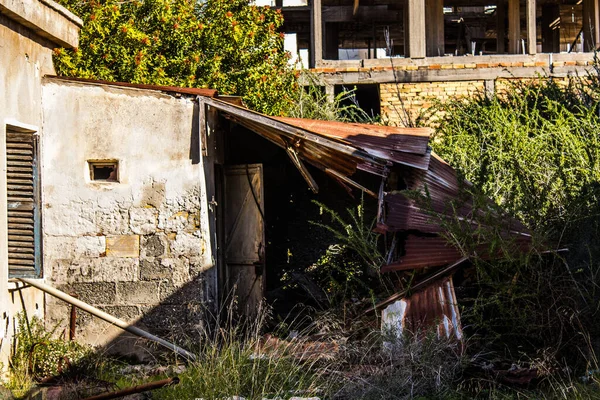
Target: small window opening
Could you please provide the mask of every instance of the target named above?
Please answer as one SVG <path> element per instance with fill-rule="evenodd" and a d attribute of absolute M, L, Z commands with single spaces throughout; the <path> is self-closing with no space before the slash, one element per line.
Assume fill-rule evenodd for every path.
<path fill-rule="evenodd" d="M 89 161 L 90 179 L 92 181 L 119 182 L 118 167 L 118 161 Z"/>

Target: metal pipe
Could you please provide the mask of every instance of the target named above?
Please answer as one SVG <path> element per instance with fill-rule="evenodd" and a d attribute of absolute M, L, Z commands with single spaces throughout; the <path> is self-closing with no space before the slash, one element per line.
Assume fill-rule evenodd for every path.
<path fill-rule="evenodd" d="M 71 296 L 55 288 L 43 283 L 38 280 L 26 278 L 15 278 L 21 281 L 75 306 L 124 330 L 133 334 L 153 341 L 192 361 L 196 360 L 196 356 L 188 351 L 177 346 L 163 339 L 151 334 L 105 312 Z"/>
<path fill-rule="evenodd" d="M 69 336 L 69 340 L 72 341 L 75 339 L 76 332 L 76 328 L 77 308 L 75 305 L 71 304 L 70 319 Z M 78 299 L 78 295 L 73 293 L 74 294 L 71 294 L 72 297 Z"/>
<path fill-rule="evenodd" d="M 158 389 L 167 386 L 175 385 L 179 383 L 179 377 L 174 377 L 158 381 L 148 383 L 120 390 L 102 394 L 86 398 L 83 400 L 104 400 L 113 399 L 143 392 Z"/>

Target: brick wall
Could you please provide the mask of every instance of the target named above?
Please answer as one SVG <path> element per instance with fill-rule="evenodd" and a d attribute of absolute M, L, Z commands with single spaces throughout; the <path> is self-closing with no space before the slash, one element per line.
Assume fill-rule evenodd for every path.
<path fill-rule="evenodd" d="M 450 99 L 464 97 L 472 95 L 478 92 L 482 93 L 485 89 L 485 81 L 481 80 L 476 80 L 472 81 L 436 82 L 400 83 L 392 83 L 380 84 L 381 115 L 383 120 L 392 125 L 405 126 L 408 119 L 414 122 L 421 114 L 426 112 L 434 105 L 436 101 L 446 101 Z"/>

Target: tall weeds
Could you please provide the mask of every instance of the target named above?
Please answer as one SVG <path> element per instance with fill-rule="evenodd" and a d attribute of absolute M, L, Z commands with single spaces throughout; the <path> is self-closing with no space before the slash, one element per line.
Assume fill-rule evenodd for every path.
<path fill-rule="evenodd" d="M 465 279 L 460 291 L 463 321 L 477 345 L 473 347 L 485 355 L 481 364 L 493 364 L 496 368 L 505 363 L 538 368 L 547 374 L 547 382 L 552 382 L 550 376 L 569 367 L 571 372 L 581 373 L 588 370 L 600 348 L 600 283 L 600 107 L 600 70 L 596 67 L 587 76 L 573 77 L 566 83 L 546 78 L 512 84 L 503 92 L 491 97 L 481 94 L 472 98 L 453 101 L 437 107 L 436 112 L 443 111 L 441 121 L 436 121 L 436 137 L 432 144 L 435 150 L 476 187 L 470 193 L 480 211 L 488 208 L 482 198 L 489 197 L 504 210 L 529 224 L 544 250 L 568 247 L 570 251 L 549 254 L 533 250 L 524 257 L 510 257 L 495 261 L 474 260 L 476 276 Z M 475 229 L 476 239 L 499 247 L 507 244 L 502 235 L 494 235 L 493 228 L 503 226 L 502 213 L 484 223 L 493 229 Z M 457 221 L 446 223 L 446 236 L 458 246 L 473 240 L 474 232 Z"/>
<path fill-rule="evenodd" d="M 286 399 L 295 395 L 310 396 L 327 390 L 328 384 L 323 374 L 327 371 L 327 362 L 322 362 L 320 358 L 305 358 L 297 352 L 296 342 L 279 341 L 277 346 L 268 346 L 263 335 L 270 314 L 268 308 L 262 307 L 255 316 L 242 321 L 235 317 L 235 305 L 223 311 L 224 319 L 217 318 L 213 329 L 204 329 L 198 332 L 196 336 L 190 336 L 190 341 L 197 346 L 198 360 L 189 364 L 185 372 L 179 375 L 180 383 L 176 386 L 156 391 L 154 399 L 186 399 L 190 398 L 221 399 L 239 396 L 249 400 L 261 400 L 265 398 L 281 398 Z"/>
<path fill-rule="evenodd" d="M 331 98 L 325 91 L 325 86 L 320 85 L 318 77 L 305 70 L 302 75 L 305 81 L 305 85 L 299 87 L 296 93 L 293 104 L 287 111 L 287 116 L 291 117 L 344 122 L 372 123 L 376 123 L 380 122 L 378 118 L 370 115 L 361 108 L 355 96 L 355 89 L 345 89 Z"/>

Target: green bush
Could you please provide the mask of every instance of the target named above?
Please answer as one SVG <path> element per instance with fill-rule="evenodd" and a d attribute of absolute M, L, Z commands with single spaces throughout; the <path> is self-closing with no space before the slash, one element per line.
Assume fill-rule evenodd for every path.
<path fill-rule="evenodd" d="M 599 199 L 598 183 L 600 176 L 600 147 L 598 103 L 587 98 L 578 97 L 575 82 L 567 87 L 559 86 L 555 81 L 541 78 L 535 82 L 510 85 L 505 94 L 490 97 L 480 94 L 472 99 L 452 101 L 442 106 L 444 116 L 439 123 L 432 145 L 435 151 L 498 204 L 536 229 L 553 229 L 559 232 L 565 224 L 579 220 L 590 213 L 590 209 Z"/>
<path fill-rule="evenodd" d="M 25 395 L 37 380 L 55 376 L 66 373 L 71 367 L 79 363 L 91 354 L 91 349 L 72 341 L 65 341 L 54 337 L 54 330 L 47 330 L 41 320 L 35 316 L 28 320 L 25 312 L 17 315 L 18 330 L 13 339 L 12 353 L 10 358 L 8 388 L 12 390 L 17 397 Z"/>
<path fill-rule="evenodd" d="M 142 0 L 126 1 L 108 0 L 96 1 L 60 0 L 62 4 L 81 17 L 84 21 L 78 50 L 55 49 L 54 64 L 59 75 L 115 81 L 188 87 L 206 87 L 217 89 L 221 94 L 240 95 L 251 108 L 267 114 L 280 115 L 292 104 L 292 97 L 297 89 L 295 72 L 288 64 L 289 54 L 283 51 L 283 35 L 277 31 L 283 22 L 281 13 L 273 9 L 251 5 L 245 0 L 209 0 L 200 2 L 185 0 Z"/>
<path fill-rule="evenodd" d="M 544 364 L 547 373 L 563 370 L 565 364 L 580 373 L 594 366 L 595 355 L 600 349 L 600 325 L 596 322 L 600 316 L 600 126 L 599 108 L 600 90 L 598 68 L 588 75 L 571 77 L 566 86 L 549 78 L 511 84 L 503 93 L 488 98 L 484 94 L 439 105 L 433 149 L 475 186 L 465 189 L 474 200 L 475 209 L 469 217 L 474 224 L 467 227 L 464 220 L 449 218 L 442 221 L 446 237 L 455 245 L 472 251 L 480 244 L 487 243 L 491 253 L 507 256 L 491 262 L 472 257 L 476 275 L 467 277 L 460 290 L 463 321 L 473 338 L 474 348 L 486 355 L 484 363 L 492 362 L 497 366 L 505 362 L 534 367 Z M 503 229 L 506 218 L 486 202 L 488 197 L 509 214 L 524 221 L 535 233 L 529 253 L 523 254 Z M 550 253 L 546 251 L 568 246 L 569 252 Z M 508 249 L 498 254 L 500 248 Z"/>

